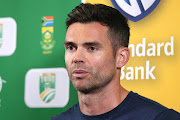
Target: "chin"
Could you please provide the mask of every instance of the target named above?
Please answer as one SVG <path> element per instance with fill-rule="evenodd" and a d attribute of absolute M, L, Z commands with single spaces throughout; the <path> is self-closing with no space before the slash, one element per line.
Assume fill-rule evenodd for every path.
<path fill-rule="evenodd" d="M 85 94 L 89 94 L 96 93 L 101 90 L 101 88 L 96 86 L 90 86 L 92 87 L 88 86 L 76 86 L 75 89 L 79 92 Z"/>
<path fill-rule="evenodd" d="M 77 88 L 76 90 L 81 93 L 86 94 L 92 93 L 92 90 L 84 88 Z"/>

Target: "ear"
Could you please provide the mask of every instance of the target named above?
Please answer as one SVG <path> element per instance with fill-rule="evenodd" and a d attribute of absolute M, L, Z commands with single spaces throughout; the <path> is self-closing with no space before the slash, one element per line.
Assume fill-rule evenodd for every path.
<path fill-rule="evenodd" d="M 121 47 L 117 50 L 116 57 L 116 67 L 119 69 L 122 67 L 128 62 L 130 54 L 128 47 Z"/>

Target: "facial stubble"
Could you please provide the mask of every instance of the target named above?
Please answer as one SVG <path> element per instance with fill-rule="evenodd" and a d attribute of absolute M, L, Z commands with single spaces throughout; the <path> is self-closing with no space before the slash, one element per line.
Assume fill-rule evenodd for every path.
<path fill-rule="evenodd" d="M 76 65 L 76 68 L 82 68 L 88 71 L 89 75 L 83 78 L 78 77 L 74 77 L 72 74 L 72 70 L 74 69 L 69 70 L 68 68 L 68 73 L 72 83 L 75 89 L 80 92 L 84 94 L 96 93 L 101 91 L 112 81 L 114 76 L 114 72 L 113 70 L 109 70 L 108 73 L 100 73 L 100 71 L 97 71 L 89 72 L 93 70 L 91 69 L 90 68 L 83 65 Z M 77 84 L 79 83 L 77 82 L 83 82 L 81 81 L 85 82 L 85 84 L 81 86 Z M 74 66 L 73 68 L 75 68 Z"/>

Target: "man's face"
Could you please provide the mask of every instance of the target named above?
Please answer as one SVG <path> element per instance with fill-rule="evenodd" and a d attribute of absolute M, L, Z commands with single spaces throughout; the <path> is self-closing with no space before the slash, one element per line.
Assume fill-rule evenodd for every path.
<path fill-rule="evenodd" d="M 85 23 L 87 24 L 79 23 L 74 23 L 70 25 L 67 31 L 65 41 L 64 43 L 65 47 L 65 60 L 68 73 L 72 83 L 76 90 L 77 90 L 83 93 L 88 93 L 95 92 L 98 90 L 100 90 L 110 83 L 112 80 L 116 71 L 115 60 L 112 48 L 111 43 L 107 34 L 108 30 L 109 29 L 105 26 L 104 26 L 97 22 L 94 22 L 90 23 Z"/>

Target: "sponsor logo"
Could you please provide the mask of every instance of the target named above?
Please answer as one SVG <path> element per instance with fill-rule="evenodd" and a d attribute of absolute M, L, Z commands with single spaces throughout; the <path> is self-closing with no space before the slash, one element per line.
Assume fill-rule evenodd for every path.
<path fill-rule="evenodd" d="M 142 19 L 148 15 L 156 8 L 160 1 L 161 0 L 111 0 L 112 3 L 114 7 L 118 10 L 126 17 L 130 20 L 136 22 Z"/>
<path fill-rule="evenodd" d="M 16 39 L 17 33 L 17 26 L 16 21 L 12 18 L 0 18 L 0 56 L 8 56 L 12 55 L 15 52 L 16 48 L 16 41 L 17 37 Z"/>
<path fill-rule="evenodd" d="M 43 73 L 40 77 L 40 96 L 41 100 L 47 103 L 48 103 L 54 99 L 55 93 L 55 88 L 56 74 L 52 73 Z"/>
<path fill-rule="evenodd" d="M 6 81 L 1 78 L 1 75 L 0 78 L 0 93 L 1 93 L 3 85 L 3 83 L 6 83 Z M 2 102 L 0 97 L 0 108 L 1 106 L 1 102 Z"/>
<path fill-rule="evenodd" d="M 43 50 L 43 54 L 51 54 L 52 52 L 52 50 L 55 44 L 55 41 L 53 40 L 54 28 L 54 16 L 44 16 L 42 19 L 42 30 L 41 28 L 42 36 L 42 41 L 40 41 L 40 44 Z"/>
<path fill-rule="evenodd" d="M 27 72 L 25 80 L 25 103 L 28 107 L 33 108 L 46 108 L 65 107 L 69 100 L 69 79 L 68 74 L 66 69 L 62 68 L 44 68 L 42 69 L 32 69 Z"/>
<path fill-rule="evenodd" d="M 0 78 L 0 92 L 1 92 L 3 84 L 4 83 L 6 83 L 6 81 L 1 78 L 1 75 Z"/>
<path fill-rule="evenodd" d="M 82 3 L 86 3 L 86 0 L 81 0 Z"/>
<path fill-rule="evenodd" d="M 0 48 L 1 48 L 3 41 L 3 36 L 2 38 L 3 34 L 2 36 L 3 28 L 3 24 L 0 24 Z"/>

